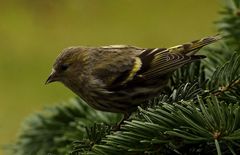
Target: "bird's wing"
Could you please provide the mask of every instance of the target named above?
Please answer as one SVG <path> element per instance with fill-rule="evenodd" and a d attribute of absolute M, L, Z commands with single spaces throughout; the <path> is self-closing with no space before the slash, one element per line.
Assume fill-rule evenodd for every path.
<path fill-rule="evenodd" d="M 205 58 L 205 56 L 201 55 L 194 55 L 198 50 L 204 46 L 214 42 L 221 38 L 218 36 L 212 36 L 214 37 L 209 37 L 198 40 L 180 45 L 166 49 L 167 48 L 142 49 L 127 47 L 115 48 L 109 47 L 105 53 L 105 57 L 94 67 L 94 71 L 99 78 L 103 80 L 107 88 L 115 90 L 119 89 L 123 87 L 127 88 L 129 86 L 143 86 L 147 83 L 153 83 L 160 79 L 162 76 L 172 72 L 185 64 L 189 63 L 193 61 Z M 100 50 L 103 51 L 103 49 Z"/>
<path fill-rule="evenodd" d="M 218 35 L 210 37 L 209 37 L 204 38 L 180 45 L 169 48 L 165 50 L 160 49 L 146 49 L 140 54 L 137 56 L 141 59 L 142 65 L 141 69 L 137 72 L 139 77 L 140 76 L 141 76 L 147 80 L 151 80 L 163 75 L 171 72 L 186 64 L 206 57 L 202 55 L 195 55 L 196 52 L 204 46 L 212 43 L 222 38 Z"/>

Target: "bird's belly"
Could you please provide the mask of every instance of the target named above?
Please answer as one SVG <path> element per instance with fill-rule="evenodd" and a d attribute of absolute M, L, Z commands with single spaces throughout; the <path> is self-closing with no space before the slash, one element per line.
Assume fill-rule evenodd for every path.
<path fill-rule="evenodd" d="M 113 112 L 120 113 L 124 113 L 127 111 L 134 111 L 140 104 L 144 104 L 149 102 L 147 101 L 152 98 L 158 94 L 160 90 L 160 88 L 138 88 L 137 90 L 119 91 L 111 92 L 113 93 L 104 94 L 97 92 L 90 92 L 83 97 L 83 98 L 89 105 L 95 109 L 103 111 Z"/>

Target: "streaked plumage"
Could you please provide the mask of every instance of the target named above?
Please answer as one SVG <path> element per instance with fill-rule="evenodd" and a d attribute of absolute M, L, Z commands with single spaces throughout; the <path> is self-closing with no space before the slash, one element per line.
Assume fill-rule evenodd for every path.
<path fill-rule="evenodd" d="M 212 37 L 208 37 L 188 43 L 169 48 L 140 48 L 131 46 L 115 45 L 100 47 L 71 47 L 64 50 L 57 58 L 53 66 L 53 71 L 46 83 L 49 83 L 55 81 L 60 81 L 84 100 L 92 107 L 99 110 L 113 112 L 128 114 L 135 110 L 137 106 L 160 93 L 162 88 L 168 83 L 168 79 L 172 72 L 184 65 L 206 57 L 202 55 L 195 55 L 196 52 L 202 47 L 220 39 L 220 36 L 214 36 Z"/>

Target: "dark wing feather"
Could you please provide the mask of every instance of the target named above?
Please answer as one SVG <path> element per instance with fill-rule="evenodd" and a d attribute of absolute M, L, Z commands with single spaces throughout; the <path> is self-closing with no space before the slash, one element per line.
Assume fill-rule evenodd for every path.
<path fill-rule="evenodd" d="M 155 48 L 150 49 L 146 49 L 142 51 L 141 50 L 141 54 L 137 56 L 141 59 L 142 63 L 141 71 L 140 69 L 138 72 L 138 74 L 141 74 L 147 71 L 151 67 L 152 63 L 155 58 L 155 55 L 158 53 L 162 53 L 160 52 L 164 53 L 166 52 L 166 48 Z"/>
<path fill-rule="evenodd" d="M 172 72 L 184 65 L 189 63 L 200 59 L 204 58 L 206 57 L 201 55 L 195 56 L 189 56 L 177 53 L 161 53 L 163 54 L 158 54 L 155 58 L 155 59 L 150 68 L 146 72 L 142 73 L 142 76 L 146 79 L 151 80 L 157 78 L 161 76 Z"/>

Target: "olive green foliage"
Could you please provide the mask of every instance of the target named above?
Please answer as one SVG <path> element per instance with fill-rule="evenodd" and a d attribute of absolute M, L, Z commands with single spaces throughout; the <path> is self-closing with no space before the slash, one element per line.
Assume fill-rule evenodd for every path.
<path fill-rule="evenodd" d="M 16 155 L 36 154 L 41 155 L 49 153 L 56 154 L 94 154 L 98 155 L 113 154 L 174 154 L 216 154 L 220 155 L 227 154 L 240 154 L 240 108 L 239 104 L 240 100 L 240 53 L 239 46 L 240 38 L 239 29 L 240 17 L 239 12 L 240 6 L 240 0 L 235 0 L 231 1 L 227 1 L 226 6 L 221 13 L 222 18 L 217 24 L 219 30 L 225 37 L 222 41 L 206 49 L 209 59 L 203 63 L 197 62 L 182 68 L 175 72 L 171 78 L 169 86 L 164 90 L 162 94 L 149 102 L 146 107 L 139 106 L 137 112 L 128 120 L 123 123 L 120 128 L 116 130 L 115 125 L 120 119 L 118 115 L 96 111 L 92 109 L 79 99 L 75 99 L 64 104 L 49 108 L 28 118 L 25 122 L 20 135 L 16 143 L 11 145 L 11 151 Z"/>

